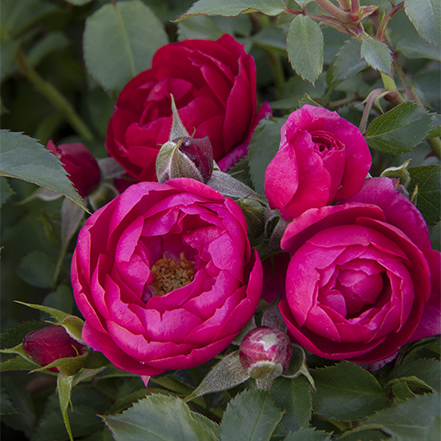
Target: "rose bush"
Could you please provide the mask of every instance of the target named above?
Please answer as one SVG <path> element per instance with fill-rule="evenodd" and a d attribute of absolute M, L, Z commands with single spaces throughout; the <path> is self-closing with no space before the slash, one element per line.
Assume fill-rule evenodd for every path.
<path fill-rule="evenodd" d="M 305 105 L 300 109 L 293 112 L 282 127 L 279 150 L 266 169 L 265 178 L 265 193 L 272 209 L 278 209 L 284 220 L 291 220 L 310 208 L 317 208 L 352 196 L 359 190 L 370 168 L 372 160 L 369 149 L 360 130 L 335 112 L 319 107 Z"/>
<path fill-rule="evenodd" d="M 62 163 L 64 168 L 68 174 L 70 179 L 77 190 L 80 196 L 84 198 L 89 195 L 94 188 L 99 184 L 101 177 L 100 169 L 97 162 L 86 146 L 81 143 L 62 144 L 57 147 L 53 141 L 48 141 L 47 149 L 57 156 Z"/>
<path fill-rule="evenodd" d="M 116 159 L 126 170 L 130 176 L 138 180 L 156 180 L 155 161 L 159 149 L 169 138 L 172 122 L 172 114 L 170 93 L 174 96 L 181 120 L 190 134 L 197 138 L 209 137 L 213 148 L 214 158 L 222 169 L 227 169 L 242 155 L 246 154 L 246 148 L 254 128 L 259 120 L 271 111 L 267 103 L 262 107 L 261 112 L 257 115 L 256 88 L 256 73 L 254 60 L 232 36 L 226 34 L 216 41 L 204 40 L 188 40 L 163 46 L 154 55 L 151 68 L 139 74 L 128 83 L 118 97 L 114 113 L 109 122 L 106 145 L 109 155 Z"/>
<path fill-rule="evenodd" d="M 390 357 L 406 342 L 441 333 L 440 312 L 440 253 L 431 249 L 427 226 L 421 214 L 407 198 L 398 192 L 389 178 L 371 178 L 366 180 L 360 192 L 338 205 L 308 210 L 288 225 L 281 242 L 282 248 L 292 254 L 286 277 L 286 300 L 281 300 L 280 309 L 292 337 L 301 345 L 315 354 L 328 359 L 349 359 L 355 362 L 374 362 Z"/>
<path fill-rule="evenodd" d="M 86 320 L 82 332 L 82 339 L 94 349 L 100 351 L 120 369 L 147 376 L 157 374 L 169 369 L 189 368 L 208 361 L 228 346 L 235 336 L 253 315 L 259 301 L 262 287 L 262 265 L 256 252 L 251 252 L 244 216 L 236 203 L 201 183 L 191 179 L 172 179 L 166 183 L 146 182 L 135 184 L 91 216 L 80 232 L 73 258 L 71 275 L 76 302 Z"/>

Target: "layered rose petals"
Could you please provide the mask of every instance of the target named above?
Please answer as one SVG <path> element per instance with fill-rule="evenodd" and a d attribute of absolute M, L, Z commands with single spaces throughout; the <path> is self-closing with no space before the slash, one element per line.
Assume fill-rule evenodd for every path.
<path fill-rule="evenodd" d="M 180 118 L 190 134 L 199 140 L 208 136 L 212 145 L 214 160 L 219 161 L 223 159 L 221 169 L 228 169 L 239 157 L 244 155 L 253 130 L 259 120 L 272 112 L 268 104 L 263 105 L 261 111 L 257 115 L 256 86 L 256 73 L 254 60 L 233 37 L 227 34 L 216 41 L 206 40 L 188 40 L 163 46 L 154 55 L 151 68 L 139 74 L 129 82 L 120 94 L 117 101 L 114 114 L 109 122 L 106 145 L 109 155 L 115 158 L 126 170 L 130 176 L 138 180 L 156 180 L 155 163 L 156 157 L 161 145 L 168 141 L 172 122 L 171 100 L 170 95 L 174 96 Z"/>
<path fill-rule="evenodd" d="M 360 188 L 371 166 L 371 155 L 363 136 L 357 128 L 337 114 L 326 109 L 305 104 L 302 108 L 292 113 L 281 129 L 281 139 L 279 150 L 267 168 L 265 176 L 265 190 L 271 209 L 278 209 L 284 220 L 292 220 L 308 209 L 317 208 L 354 195 Z"/>
<path fill-rule="evenodd" d="M 350 202 L 309 210 L 288 225 L 281 243 L 282 248 L 292 254 L 286 277 L 286 300 L 281 301 L 280 308 L 292 337 L 300 344 L 318 356 L 333 359 L 348 359 L 358 362 L 373 362 L 389 358 L 404 344 L 416 338 L 440 333 L 439 272 L 435 271 L 440 253 L 421 247 L 428 243 L 427 227 L 421 223 L 421 216 L 413 204 L 395 190 L 389 178 L 373 178 L 367 180 L 360 192 L 360 197 L 353 196 Z M 396 215 L 399 206 L 402 213 L 413 213 L 401 218 Z M 390 204 L 396 206 L 394 211 L 389 210 Z M 418 231 L 410 231 L 416 227 Z"/>
<path fill-rule="evenodd" d="M 107 205 L 93 214 L 80 232 L 72 266 L 72 280 L 76 302 L 86 320 L 82 337 L 89 346 L 104 353 L 117 367 L 134 373 L 149 376 L 171 369 L 188 368 L 206 362 L 225 349 L 255 311 L 261 294 L 263 271 L 258 255 L 251 252 L 244 216 L 236 204 L 203 184 L 193 180 L 181 178 L 169 181 L 165 184 L 146 182 L 133 185 Z M 195 268 L 189 272 L 191 280 L 159 295 L 154 276 L 164 262 L 176 262 L 184 268 Z"/>

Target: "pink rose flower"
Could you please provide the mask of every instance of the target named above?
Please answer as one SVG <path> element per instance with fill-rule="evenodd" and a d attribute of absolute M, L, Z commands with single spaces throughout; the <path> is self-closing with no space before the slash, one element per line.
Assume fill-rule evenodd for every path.
<path fill-rule="evenodd" d="M 245 219 L 238 205 L 207 186 L 192 179 L 180 178 L 170 180 L 166 183 L 144 182 L 132 185 L 123 193 L 93 214 L 79 233 L 78 243 L 73 256 L 71 276 L 76 302 L 86 320 L 82 332 L 82 339 L 94 349 L 100 351 L 120 369 L 146 376 L 156 375 L 166 370 L 189 368 L 208 361 L 228 346 L 235 336 L 253 315 L 260 299 L 263 271 L 257 252 L 251 252 Z"/>
<path fill-rule="evenodd" d="M 155 161 L 160 148 L 169 138 L 172 122 L 171 100 L 170 93 L 174 96 L 180 118 L 191 136 L 202 138 L 208 136 L 213 147 L 214 161 L 220 161 L 221 170 L 228 169 L 241 156 L 245 155 L 252 132 L 260 119 L 272 111 L 267 103 L 262 107 L 261 112 L 257 115 L 256 86 L 256 72 L 254 60 L 232 36 L 226 34 L 216 41 L 204 40 L 188 40 L 163 46 L 154 55 L 151 68 L 139 74 L 128 83 L 118 97 L 114 113 L 109 122 L 106 145 L 109 154 L 123 166 L 130 176 L 140 181 L 149 180 L 156 180 Z"/>
<path fill-rule="evenodd" d="M 69 335 L 63 326 L 53 325 L 38 330 L 29 332 L 23 339 L 23 350 L 34 359 L 34 361 L 42 366 L 45 366 L 59 359 L 70 357 L 75 357 L 83 354 L 86 349 L 86 347 L 71 337 Z M 47 370 L 58 373 L 60 369 L 53 367 Z"/>
<path fill-rule="evenodd" d="M 292 220 L 308 209 L 320 207 L 352 196 L 359 190 L 371 166 L 371 154 L 362 134 L 356 127 L 336 113 L 320 107 L 305 105 L 300 109 L 293 112 L 281 129 L 281 139 L 279 150 L 267 168 L 265 176 L 265 192 L 272 209 L 278 209 L 284 220 Z"/>
<path fill-rule="evenodd" d="M 97 162 L 86 146 L 82 143 L 62 144 L 56 147 L 53 141 L 49 141 L 47 147 L 53 154 L 55 154 L 62 163 L 65 170 L 68 174 L 71 181 L 81 197 L 84 198 L 89 195 L 94 188 L 99 184 L 101 177 L 100 169 Z"/>
<path fill-rule="evenodd" d="M 374 362 L 388 358 L 407 342 L 441 333 L 440 294 L 440 253 L 431 249 L 427 226 L 421 214 L 410 201 L 396 190 L 391 179 L 387 178 L 368 178 L 359 193 L 338 205 L 308 210 L 288 225 L 281 242 L 282 248 L 292 254 L 286 277 L 286 300 L 280 301 L 280 308 L 286 324 L 294 340 L 315 354 L 328 359 L 348 359 L 355 362 Z"/>

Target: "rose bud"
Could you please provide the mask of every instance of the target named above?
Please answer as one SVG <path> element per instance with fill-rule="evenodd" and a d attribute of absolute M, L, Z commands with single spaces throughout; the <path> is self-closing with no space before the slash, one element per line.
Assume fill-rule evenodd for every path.
<path fill-rule="evenodd" d="M 63 326 L 53 325 L 39 330 L 29 332 L 23 339 L 23 350 L 35 360 L 40 366 L 45 366 L 61 358 L 75 357 L 82 354 L 86 346 L 71 338 Z M 53 372 L 61 372 L 55 367 L 47 369 Z"/>
<path fill-rule="evenodd" d="M 97 162 L 86 146 L 82 143 L 62 144 L 56 147 L 53 141 L 49 141 L 47 147 L 63 164 L 63 166 L 74 186 L 82 198 L 86 198 L 99 183 L 101 178 L 100 170 Z"/>
<path fill-rule="evenodd" d="M 208 137 L 201 139 L 194 139 L 188 136 L 187 136 L 165 143 L 158 154 L 156 163 L 158 180 L 160 182 L 164 182 L 169 179 L 185 177 L 194 179 L 204 183 L 208 182 L 213 171 L 213 155 L 211 143 Z"/>
<path fill-rule="evenodd" d="M 273 380 L 284 373 L 288 369 L 292 355 L 292 345 L 288 336 L 277 328 L 265 326 L 261 326 L 252 330 L 245 336 L 240 345 L 239 350 L 240 361 L 243 367 L 250 375 L 254 379 L 267 382 Z"/>

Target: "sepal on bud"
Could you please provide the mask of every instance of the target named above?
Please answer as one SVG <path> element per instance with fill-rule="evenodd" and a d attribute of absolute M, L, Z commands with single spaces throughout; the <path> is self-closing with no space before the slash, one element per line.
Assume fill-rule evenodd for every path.
<path fill-rule="evenodd" d="M 208 137 L 197 139 L 190 137 L 179 116 L 173 97 L 171 96 L 172 103 L 173 121 L 169 139 L 161 148 L 157 156 L 156 163 L 156 172 L 158 181 L 162 183 L 170 179 L 182 177 L 192 178 L 206 184 L 212 175 L 214 165 L 212 145 Z"/>

